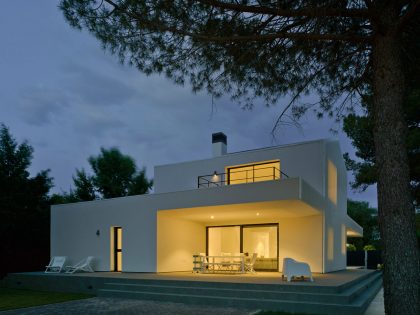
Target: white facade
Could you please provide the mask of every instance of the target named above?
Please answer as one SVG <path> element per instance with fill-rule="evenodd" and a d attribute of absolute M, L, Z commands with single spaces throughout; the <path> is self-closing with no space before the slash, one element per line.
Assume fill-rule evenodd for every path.
<path fill-rule="evenodd" d="M 95 269 L 99 271 L 109 271 L 114 269 L 114 251 L 111 231 L 113 227 L 122 227 L 122 272 L 157 272 L 186 271 L 192 269 L 192 254 L 208 251 L 208 230 L 215 226 L 242 226 L 265 224 L 278 224 L 277 249 L 278 268 L 281 272 L 281 258 L 288 257 L 309 263 L 313 272 L 329 272 L 346 268 L 346 234 L 361 235 L 363 230 L 346 215 L 347 189 L 346 171 L 338 142 L 330 140 L 314 141 L 234 153 L 223 154 L 225 149 L 215 151 L 222 154 L 209 159 L 154 167 L 154 193 L 152 194 L 53 206 L 51 212 L 51 256 L 68 256 L 73 263 L 87 256 L 97 257 Z M 214 178 L 225 180 L 228 167 L 260 163 L 269 161 L 279 161 L 280 169 L 285 174 L 269 180 L 238 184 L 214 182 L 198 188 L 199 176 L 216 174 Z"/>

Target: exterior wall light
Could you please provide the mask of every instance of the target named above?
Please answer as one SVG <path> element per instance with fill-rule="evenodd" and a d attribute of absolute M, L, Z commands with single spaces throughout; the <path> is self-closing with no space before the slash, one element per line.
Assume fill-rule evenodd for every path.
<path fill-rule="evenodd" d="M 96 232 L 96 235 L 99 236 L 100 236 L 100 232 L 99 228 Z"/>

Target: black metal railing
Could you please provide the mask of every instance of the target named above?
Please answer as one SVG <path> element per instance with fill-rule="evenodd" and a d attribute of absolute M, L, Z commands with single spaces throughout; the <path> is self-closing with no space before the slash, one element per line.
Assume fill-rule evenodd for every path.
<path fill-rule="evenodd" d="M 213 174 L 200 176 L 198 178 L 198 188 L 211 187 L 217 187 L 226 185 L 230 185 L 246 183 L 251 183 L 263 181 L 275 180 L 279 180 L 283 178 L 288 178 L 289 176 L 275 167 L 255 168 L 253 165 L 251 169 L 236 171 L 230 171 L 227 173 L 220 173 L 214 172 Z M 264 170 L 264 174 L 260 171 Z"/>

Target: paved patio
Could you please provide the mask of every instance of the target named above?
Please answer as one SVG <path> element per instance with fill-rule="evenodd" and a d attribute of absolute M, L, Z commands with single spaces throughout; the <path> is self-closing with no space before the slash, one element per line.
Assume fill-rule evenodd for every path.
<path fill-rule="evenodd" d="M 250 315 L 256 313 L 255 309 L 250 311 L 228 307 L 220 307 L 204 306 L 188 305 L 180 303 L 162 302 L 147 301 L 113 298 L 102 298 L 96 297 L 94 298 L 47 305 L 0 312 L 3 315 L 53 315 L 58 314 L 63 315 L 86 314 L 104 314 L 133 315 L 194 315 L 198 314 L 215 315 Z"/>

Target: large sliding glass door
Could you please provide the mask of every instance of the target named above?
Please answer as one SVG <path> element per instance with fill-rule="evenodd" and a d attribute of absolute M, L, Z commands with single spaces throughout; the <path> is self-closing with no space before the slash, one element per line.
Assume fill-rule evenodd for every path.
<path fill-rule="evenodd" d="M 274 271 L 278 271 L 278 224 L 259 224 L 257 225 L 243 225 L 227 226 L 207 227 L 207 255 L 214 256 L 219 256 L 225 254 L 229 254 L 234 255 L 242 252 L 250 258 L 255 252 L 257 255 L 257 260 L 254 266 L 254 270 Z"/>

